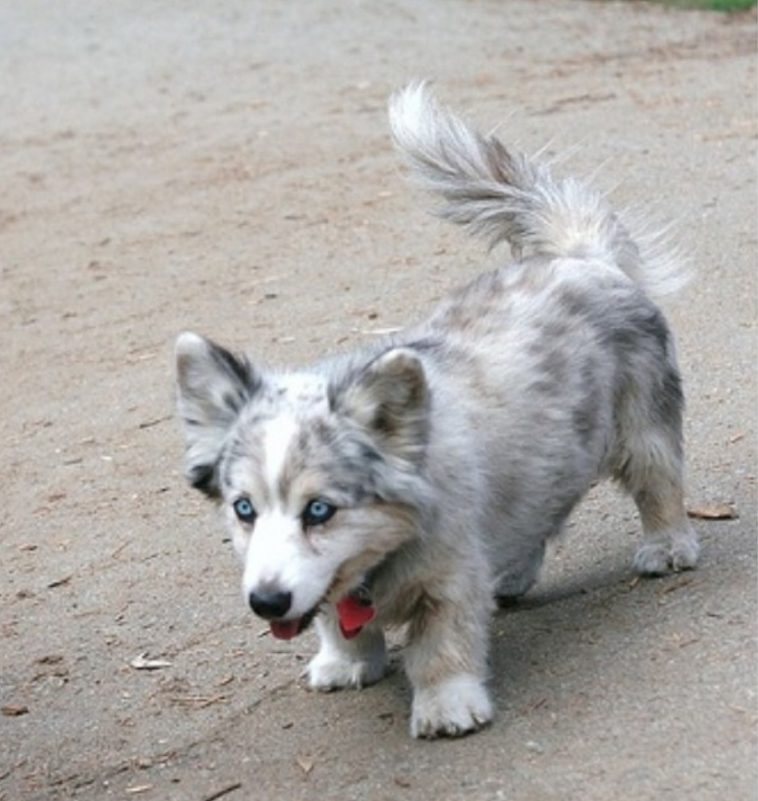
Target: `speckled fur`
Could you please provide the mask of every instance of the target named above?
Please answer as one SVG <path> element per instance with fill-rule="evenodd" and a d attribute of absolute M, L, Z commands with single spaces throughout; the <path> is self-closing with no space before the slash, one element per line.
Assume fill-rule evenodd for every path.
<path fill-rule="evenodd" d="M 634 561 L 639 573 L 652 574 L 694 567 L 699 550 L 682 503 L 681 389 L 671 333 L 649 293 L 674 286 L 679 276 L 670 262 L 646 251 L 597 195 L 578 182 L 555 180 L 545 168 L 510 152 L 494 137 L 483 137 L 435 103 L 424 84 L 410 86 L 391 100 L 390 117 L 395 141 L 421 182 L 446 200 L 442 215 L 511 246 L 518 260 L 479 277 L 440 305 L 426 322 L 366 348 L 293 372 L 265 372 L 195 334 L 182 334 L 177 343 L 178 404 L 187 442 L 187 476 L 191 483 L 221 503 L 244 567 L 243 592 L 291 592 L 292 606 L 283 619 L 296 621 L 314 612 L 323 646 L 308 668 L 313 688 L 359 687 L 380 679 L 385 669 L 384 625 L 408 623 L 406 669 L 414 689 L 411 730 L 415 736 L 457 735 L 479 728 L 493 717 L 486 685 L 488 623 L 496 595 L 519 596 L 536 580 L 547 540 L 556 534 L 587 489 L 600 478 L 613 477 L 632 495 L 640 510 L 645 540 Z M 369 585 L 378 616 L 354 640 L 343 639 L 332 604 L 359 584 Z M 305 526 L 301 513 L 313 498 L 324 498 L 339 511 L 322 526 Z M 248 498 L 258 514 L 253 525 L 239 522 L 231 506 L 240 497 Z"/>

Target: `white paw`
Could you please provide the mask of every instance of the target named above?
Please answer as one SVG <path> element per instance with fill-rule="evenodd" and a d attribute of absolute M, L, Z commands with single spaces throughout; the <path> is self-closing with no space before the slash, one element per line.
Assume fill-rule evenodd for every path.
<path fill-rule="evenodd" d="M 411 734 L 415 737 L 459 736 L 476 730 L 487 724 L 493 718 L 493 708 L 487 691 L 481 681 L 473 675 L 463 674 L 446 680 L 433 686 L 417 689 L 414 694 L 411 721 Z"/>
<path fill-rule="evenodd" d="M 637 552 L 634 559 L 634 570 L 641 575 L 654 576 L 662 575 L 672 571 L 676 572 L 695 568 L 699 554 L 699 547 L 696 535 L 691 531 L 672 535 L 670 543 L 644 543 Z"/>
<path fill-rule="evenodd" d="M 377 682 L 384 676 L 386 668 L 386 661 L 384 656 L 365 659 L 353 659 L 338 654 L 331 650 L 327 652 L 321 651 L 310 662 L 307 669 L 308 683 L 310 688 L 322 691 L 328 691 L 344 688 L 361 688 Z"/>

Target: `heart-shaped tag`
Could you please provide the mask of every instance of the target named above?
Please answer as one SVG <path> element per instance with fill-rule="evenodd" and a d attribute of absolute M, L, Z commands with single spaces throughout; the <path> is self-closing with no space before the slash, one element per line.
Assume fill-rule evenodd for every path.
<path fill-rule="evenodd" d="M 365 624 L 369 622 L 375 617 L 376 611 L 368 597 L 352 594 L 348 594 L 339 601 L 336 605 L 341 633 L 347 639 L 351 639 L 358 635 Z"/>

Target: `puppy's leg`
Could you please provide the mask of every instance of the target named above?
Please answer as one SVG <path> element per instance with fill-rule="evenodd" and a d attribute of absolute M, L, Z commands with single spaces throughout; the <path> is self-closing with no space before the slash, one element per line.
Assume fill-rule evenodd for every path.
<path fill-rule="evenodd" d="M 686 515 L 681 485 L 670 482 L 670 477 L 660 474 L 653 474 L 649 484 L 634 495 L 641 516 L 645 540 L 635 555 L 634 565 L 637 572 L 643 575 L 663 575 L 671 570 L 676 571 L 695 568 L 699 553 L 699 546 L 697 537 Z"/>
<path fill-rule="evenodd" d="M 319 614 L 315 621 L 320 640 L 320 650 L 308 665 L 307 672 L 310 688 L 326 691 L 349 687 L 360 688 L 377 682 L 385 675 L 387 660 L 384 636 L 380 627 L 369 623 L 357 636 L 347 640 L 340 631 L 334 608 L 330 605 Z"/>
<path fill-rule="evenodd" d="M 670 430 L 652 429 L 636 436 L 627 445 L 629 457 L 620 476 L 622 482 L 633 496 L 640 513 L 645 540 L 635 555 L 634 567 L 639 574 L 652 576 L 694 568 L 700 552 L 697 536 L 688 519 L 683 499 L 682 458 L 678 428 L 674 425 Z"/>
<path fill-rule="evenodd" d="M 545 539 L 540 537 L 537 541 L 524 546 L 518 554 L 508 554 L 508 561 L 506 565 L 496 578 L 495 593 L 499 603 L 507 605 L 523 595 L 532 587 L 538 576 L 544 558 L 545 548 Z"/>
<path fill-rule="evenodd" d="M 618 408 L 616 426 L 618 436 L 614 475 L 634 498 L 640 513 L 645 539 L 635 556 L 634 567 L 641 575 L 660 575 L 668 572 L 694 568 L 700 552 L 697 537 L 688 519 L 684 505 L 683 476 L 682 414 L 684 402 L 673 344 L 665 322 L 658 311 L 647 308 L 647 330 L 637 326 L 638 347 L 629 350 L 626 381 Z"/>
<path fill-rule="evenodd" d="M 485 684 L 488 623 L 492 602 L 489 587 L 464 587 L 464 580 L 476 584 L 476 575 L 471 573 L 465 578 L 455 575 L 451 589 L 444 598 L 423 597 L 410 627 L 410 642 L 406 652 L 406 669 L 413 687 L 411 734 L 415 737 L 458 736 L 482 727 L 492 719 L 493 709 Z"/>

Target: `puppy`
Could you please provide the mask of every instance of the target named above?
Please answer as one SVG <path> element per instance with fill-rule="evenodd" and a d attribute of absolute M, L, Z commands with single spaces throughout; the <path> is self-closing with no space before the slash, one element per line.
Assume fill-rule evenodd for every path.
<path fill-rule="evenodd" d="M 555 179 L 546 167 L 506 149 L 495 136 L 482 136 L 435 102 L 425 84 L 413 84 L 390 99 L 390 121 L 395 143 L 420 181 L 446 201 L 440 215 L 512 248 L 516 261 L 480 276 L 445 300 L 425 322 L 358 350 L 297 370 L 267 371 L 193 333 L 181 333 L 175 346 L 178 406 L 186 440 L 186 475 L 190 484 L 219 502 L 244 568 L 243 595 L 256 614 L 269 621 L 273 636 L 289 640 L 315 621 L 321 647 L 307 669 L 310 686 L 322 690 L 369 685 L 383 677 L 387 661 L 383 627 L 407 623 L 405 667 L 413 689 L 410 732 L 417 737 L 465 734 L 490 722 L 494 710 L 486 687 L 488 626 L 496 596 L 515 598 L 535 582 L 548 539 L 558 534 L 574 506 L 597 479 L 612 477 L 635 499 L 645 536 L 633 562 L 638 573 L 652 575 L 695 567 L 699 547 L 683 507 L 681 422 L 683 399 L 671 333 L 651 295 L 679 280 L 671 261 L 649 253 L 596 193 L 575 180 Z"/>

